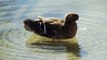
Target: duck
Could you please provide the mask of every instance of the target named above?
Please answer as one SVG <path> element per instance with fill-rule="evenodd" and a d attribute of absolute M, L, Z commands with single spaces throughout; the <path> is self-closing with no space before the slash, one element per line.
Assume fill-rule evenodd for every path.
<path fill-rule="evenodd" d="M 54 18 L 50 18 L 40 17 L 39 15 L 38 19 L 27 19 L 23 21 L 24 25 L 24 28 L 28 31 L 30 31 L 36 34 L 44 37 L 51 38 L 53 41 L 54 43 L 56 39 L 60 39 L 58 40 L 63 39 L 67 39 L 75 37 L 77 32 L 77 22 L 75 22 L 79 19 L 79 15 L 75 13 L 69 13 L 65 15 L 64 19 Z"/>

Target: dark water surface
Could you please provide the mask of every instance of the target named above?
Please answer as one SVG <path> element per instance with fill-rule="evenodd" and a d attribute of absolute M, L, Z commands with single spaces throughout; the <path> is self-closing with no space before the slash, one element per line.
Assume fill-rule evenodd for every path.
<path fill-rule="evenodd" d="M 107 21 L 107 13 L 106 15 L 107 9 L 107 0 L 86 0 L 82 1 L 76 0 L 22 0 L 0 0 L 0 60 L 107 60 Z M 75 40 L 78 41 L 67 49 L 65 46 L 46 46 L 35 48 L 37 47 L 29 47 L 26 45 L 26 41 L 27 43 L 29 36 L 30 38 L 35 37 L 32 39 L 48 39 L 32 35 L 32 33 L 27 31 L 23 28 L 23 20 L 27 18 L 33 18 L 31 19 L 37 18 L 38 14 L 39 15 L 47 17 L 51 17 L 62 18 L 63 20 L 64 15 L 69 12 L 74 12 L 79 14 L 80 16 L 80 18 L 78 22 L 77 20 L 78 26 L 78 30 L 77 35 Z M 69 51 L 67 53 L 67 50 L 71 50 Z M 29 40 L 30 41 L 32 42 L 32 40 Z"/>

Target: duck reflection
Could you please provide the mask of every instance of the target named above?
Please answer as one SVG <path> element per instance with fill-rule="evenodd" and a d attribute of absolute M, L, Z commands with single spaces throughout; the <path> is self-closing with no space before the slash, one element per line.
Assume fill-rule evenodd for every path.
<path fill-rule="evenodd" d="M 34 46 L 32 47 L 37 46 L 38 46 L 38 45 L 43 47 L 44 46 L 46 47 L 48 45 L 48 48 L 45 48 L 45 50 L 54 50 L 54 52 L 60 52 L 61 49 L 61 52 L 63 48 L 58 48 L 56 47 L 60 46 L 58 47 L 63 46 L 65 47 L 64 53 L 66 53 L 67 57 L 68 60 L 78 60 L 80 57 L 79 52 L 80 54 L 80 50 L 78 42 L 76 37 L 70 39 L 62 40 L 56 40 L 56 42 L 53 42 L 51 39 L 44 37 L 39 36 L 34 34 L 35 35 L 30 36 L 30 37 L 27 41 L 27 45 L 31 46 L 29 47 Z M 50 49 L 49 47 L 50 45 Z M 52 48 L 53 47 L 55 48 Z M 56 49 L 57 49 L 57 50 L 56 51 Z M 58 51 L 58 49 L 59 49 L 59 50 Z M 46 45 L 46 46 L 45 46 L 45 45 Z"/>
<path fill-rule="evenodd" d="M 67 48 L 67 54 L 68 60 L 76 60 L 80 59 L 80 48 L 78 43 L 77 38 L 73 38 L 69 43 L 68 41 Z"/>

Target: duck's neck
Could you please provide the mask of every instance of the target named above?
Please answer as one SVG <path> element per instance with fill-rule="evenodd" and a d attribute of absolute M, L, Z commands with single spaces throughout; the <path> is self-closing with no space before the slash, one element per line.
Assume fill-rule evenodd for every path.
<path fill-rule="evenodd" d="M 77 25 L 75 21 L 68 21 L 70 22 L 65 22 L 64 27 L 65 34 L 66 36 L 72 38 L 70 37 L 74 37 L 77 31 Z"/>

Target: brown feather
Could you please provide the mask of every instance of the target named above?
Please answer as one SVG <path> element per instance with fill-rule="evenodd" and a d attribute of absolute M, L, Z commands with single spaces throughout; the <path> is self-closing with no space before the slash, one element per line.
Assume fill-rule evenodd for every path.
<path fill-rule="evenodd" d="M 42 36 L 48 37 L 54 39 L 64 39 L 71 38 L 75 36 L 77 31 L 77 23 L 76 22 L 79 18 L 78 14 L 73 14 L 72 13 L 68 14 L 65 18 L 65 20 L 55 19 L 53 19 L 45 20 L 41 18 L 41 19 L 36 21 L 32 20 L 28 21 L 30 20 L 25 20 L 24 22 L 25 28 L 26 30 L 31 31 L 31 29 L 34 33 L 39 35 Z M 44 33 L 44 32 L 46 28 L 46 33 Z"/>

